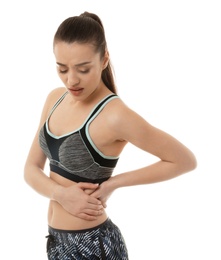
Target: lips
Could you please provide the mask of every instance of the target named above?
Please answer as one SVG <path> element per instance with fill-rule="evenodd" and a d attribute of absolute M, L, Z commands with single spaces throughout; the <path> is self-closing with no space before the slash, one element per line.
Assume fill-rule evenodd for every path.
<path fill-rule="evenodd" d="M 69 88 L 69 91 L 75 95 L 77 95 L 81 94 L 81 93 L 83 90 L 83 88 Z"/>
<path fill-rule="evenodd" d="M 79 91 L 83 89 L 84 88 L 79 88 L 75 89 L 69 89 L 72 91 Z"/>

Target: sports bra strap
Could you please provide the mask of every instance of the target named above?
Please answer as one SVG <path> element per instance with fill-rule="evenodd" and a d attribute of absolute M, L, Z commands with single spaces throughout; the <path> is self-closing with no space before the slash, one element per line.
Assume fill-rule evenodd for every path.
<path fill-rule="evenodd" d="M 54 111 L 61 102 L 65 97 L 68 93 L 68 91 L 66 91 L 56 102 L 53 106 L 49 114 L 48 118 L 50 118 L 50 117 Z"/>
<path fill-rule="evenodd" d="M 86 125 L 91 119 L 92 118 L 98 113 L 99 113 L 100 109 L 105 106 L 108 102 L 114 98 L 118 98 L 119 97 L 115 94 L 111 94 L 105 98 L 98 103 L 93 110 L 90 115 L 85 122 L 84 125 Z"/>

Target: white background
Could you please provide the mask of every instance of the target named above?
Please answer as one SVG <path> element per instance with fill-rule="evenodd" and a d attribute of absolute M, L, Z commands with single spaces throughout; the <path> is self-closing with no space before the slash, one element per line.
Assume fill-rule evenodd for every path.
<path fill-rule="evenodd" d="M 197 169 L 178 178 L 162 183 L 144 186 L 124 188 L 115 192 L 109 201 L 108 212 L 112 220 L 120 227 L 128 246 L 131 260 L 188 260 L 208 259 L 220 260 L 221 215 L 220 210 L 221 187 L 220 178 L 220 148 L 221 144 L 220 105 L 221 40 L 220 36 L 221 24 L 219 1 L 192 0 L 180 1 L 172 0 L 138 1 L 106 1 L 102 0 L 84 1 L 61 1 L 53 0 L 23 1 L 9 0 L 0 2 L 0 66 L 1 100 L 0 104 L 1 118 L 1 186 L 0 190 L 1 206 L 0 222 L 1 226 L 1 259 L 46 260 L 45 248 L 47 229 L 47 208 L 48 200 L 35 193 L 23 180 L 23 168 L 30 145 L 38 124 L 42 107 L 49 91 L 61 85 L 56 73 L 52 47 L 53 36 L 59 24 L 69 16 L 78 15 L 84 11 L 95 12 L 100 16 L 104 24 L 110 53 L 116 76 L 119 94 L 126 104 L 144 117 L 147 121 L 176 137 L 194 152 L 198 161 Z M 115 174 L 144 166 L 155 160 L 148 154 L 128 145 L 122 154 Z"/>

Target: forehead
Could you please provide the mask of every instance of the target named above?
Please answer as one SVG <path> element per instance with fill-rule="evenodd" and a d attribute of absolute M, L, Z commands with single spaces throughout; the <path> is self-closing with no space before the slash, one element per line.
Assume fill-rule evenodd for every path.
<path fill-rule="evenodd" d="M 54 45 L 54 54 L 57 62 L 64 64 L 68 64 L 70 63 L 74 65 L 86 61 L 95 62 L 99 60 L 99 53 L 96 53 L 93 45 L 89 44 L 82 44 L 74 42 L 74 43 L 59 42 Z"/>

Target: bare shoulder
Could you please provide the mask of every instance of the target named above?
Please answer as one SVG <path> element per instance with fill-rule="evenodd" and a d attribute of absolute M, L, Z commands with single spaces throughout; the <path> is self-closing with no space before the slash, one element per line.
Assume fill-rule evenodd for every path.
<path fill-rule="evenodd" d="M 45 121 L 49 114 L 49 113 L 56 102 L 66 91 L 66 89 L 64 87 L 54 88 L 51 92 L 50 91 L 46 98 L 42 113 L 41 120 L 41 121 Z"/>
<path fill-rule="evenodd" d="M 59 87 L 54 89 L 50 92 L 49 93 L 47 97 L 46 102 L 50 103 L 54 103 L 53 104 L 67 91 L 66 88 L 62 87 Z"/>
<path fill-rule="evenodd" d="M 121 98 L 115 98 L 112 100 L 106 105 L 104 110 L 107 115 L 108 120 L 110 120 L 114 122 L 117 123 L 117 121 L 121 119 L 123 117 L 130 111 L 129 107 L 125 104 Z M 113 120 L 114 118 L 114 121 Z"/>
<path fill-rule="evenodd" d="M 138 114 L 132 109 L 127 105 L 125 103 L 121 98 L 117 98 L 108 103 L 108 110 L 112 111 L 111 112 L 109 115 L 110 119 L 112 117 L 116 119 L 117 121 L 119 120 L 121 121 L 125 119 L 128 120 L 128 118 L 135 117 L 136 117 L 140 118 L 139 114 Z"/>
<path fill-rule="evenodd" d="M 53 89 L 47 96 L 45 103 L 45 107 L 50 110 L 59 98 L 67 91 L 66 88 L 62 87 L 58 87 L 58 88 Z"/>
<path fill-rule="evenodd" d="M 128 129 L 128 131 L 131 127 L 131 125 L 142 124 L 147 124 L 147 122 L 137 113 L 132 109 L 126 105 L 122 99 L 118 98 L 115 99 L 108 103 L 105 115 L 108 125 L 108 126 L 112 128 L 112 130 L 116 130 L 118 132 L 123 130 L 121 129 Z"/>

